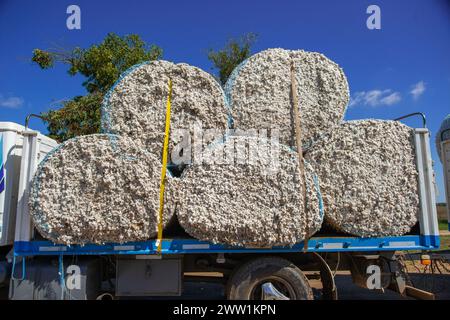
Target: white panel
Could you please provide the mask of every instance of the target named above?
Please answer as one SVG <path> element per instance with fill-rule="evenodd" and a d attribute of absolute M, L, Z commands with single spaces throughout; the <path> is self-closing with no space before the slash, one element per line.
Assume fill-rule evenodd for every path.
<path fill-rule="evenodd" d="M 183 247 L 182 248 L 187 250 L 190 249 L 209 249 L 210 247 L 210 245 L 208 244 L 185 244 L 181 246 Z"/>
<path fill-rule="evenodd" d="M 39 159 L 44 157 L 44 155 L 57 145 L 57 142 L 32 130 L 26 132 L 39 137 L 39 142 L 30 145 L 32 139 L 24 133 L 25 128 L 18 124 L 10 122 L 0 122 L 0 135 L 3 140 L 3 150 L 1 150 L 5 167 L 5 189 L 0 195 L 0 246 L 5 245 L 12 244 L 14 240 L 29 240 L 31 233 L 31 227 L 28 212 L 28 194 L 29 182 L 36 168 L 36 159 L 39 152 L 39 145 L 43 144 Z M 24 152 L 24 144 L 28 144 L 27 148 Z M 20 228 L 17 229 L 19 222 Z M 18 231 L 17 235 L 14 231 Z"/>
<path fill-rule="evenodd" d="M 44 252 L 62 252 L 67 251 L 67 247 L 65 246 L 41 246 L 40 248 L 39 246 L 39 251 Z"/>
<path fill-rule="evenodd" d="M 413 241 L 391 241 L 393 242 L 389 242 L 389 246 L 387 247 L 412 247 L 416 246 L 416 243 Z"/>
<path fill-rule="evenodd" d="M 133 245 L 116 245 L 118 246 L 114 246 L 114 250 L 117 251 L 131 251 L 135 250 L 135 246 Z"/>
<path fill-rule="evenodd" d="M 322 248 L 325 249 L 342 249 L 344 247 L 343 243 L 323 243 L 323 244 Z"/>
<path fill-rule="evenodd" d="M 2 193 L 0 193 L 0 246 L 12 244 L 14 240 L 14 227 L 17 208 L 18 190 L 19 181 L 20 161 L 22 150 L 22 139 L 15 129 L 18 129 L 11 123 L 0 122 L 0 135 L 3 143 L 2 154 L 2 160 L 4 167 L 4 179 L 5 187 Z"/>
<path fill-rule="evenodd" d="M 162 259 L 162 255 L 136 255 L 136 260 L 160 260 Z"/>

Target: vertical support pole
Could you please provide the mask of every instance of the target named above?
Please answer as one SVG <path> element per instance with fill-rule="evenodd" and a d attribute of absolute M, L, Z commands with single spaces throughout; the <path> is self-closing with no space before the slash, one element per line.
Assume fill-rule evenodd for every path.
<path fill-rule="evenodd" d="M 435 193 L 432 164 L 429 140 L 429 131 L 425 128 L 417 128 L 415 131 L 415 144 L 418 173 L 420 208 L 419 216 L 420 230 L 423 240 L 422 245 L 432 247 L 439 246 L 439 230 L 438 226 Z"/>
<path fill-rule="evenodd" d="M 38 132 L 36 131 L 27 130 L 22 133 L 24 137 L 23 144 L 18 193 L 18 201 L 15 234 L 15 241 L 30 241 L 32 237 L 32 227 L 28 205 L 30 184 L 35 172 L 37 168 L 38 148 L 37 138 Z"/>

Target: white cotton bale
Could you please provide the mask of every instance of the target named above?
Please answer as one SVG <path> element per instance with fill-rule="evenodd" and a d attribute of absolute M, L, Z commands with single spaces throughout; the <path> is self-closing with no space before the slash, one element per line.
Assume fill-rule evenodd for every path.
<path fill-rule="evenodd" d="M 143 151 L 129 138 L 103 134 L 82 136 L 66 141 L 51 152 L 40 164 L 32 182 L 29 204 L 31 216 L 35 226 L 43 236 L 57 243 L 74 244 L 120 242 L 146 240 L 155 236 L 157 232 L 161 167 L 160 161 L 155 156 Z M 167 186 L 164 225 L 173 217 L 173 204 L 170 192 L 170 178 Z"/>
<path fill-rule="evenodd" d="M 223 90 L 214 77 L 198 68 L 183 63 L 177 64 L 160 60 L 143 63 L 134 67 L 124 73 L 105 97 L 102 107 L 102 127 L 104 132 L 117 134 L 130 137 L 148 151 L 161 157 L 165 128 L 166 107 L 169 91 L 168 80 L 172 79 L 171 126 L 171 131 L 169 153 L 173 151 L 173 146 L 181 140 L 176 130 L 184 129 L 189 131 L 191 139 L 194 134 L 194 128 L 216 129 L 223 133 L 228 128 L 229 114 Z"/>
<path fill-rule="evenodd" d="M 302 132 L 302 144 L 309 144 L 323 133 L 338 125 L 342 121 L 349 99 L 349 90 L 347 81 L 343 71 L 338 65 L 320 53 L 298 50 L 268 49 L 252 56 L 235 69 L 225 85 L 225 91 L 230 107 L 235 128 L 243 130 L 254 129 L 280 129 L 280 142 L 292 146 L 296 146 L 291 98 L 291 63 L 293 63 L 297 85 Z"/>
<path fill-rule="evenodd" d="M 394 236 L 402 235 L 408 232 L 417 222 L 419 209 L 418 186 L 418 178 L 414 142 L 414 130 L 399 122 L 376 120 L 361 120 L 345 122 L 325 136 L 306 153 L 305 158 L 313 167 L 319 178 L 324 205 L 325 221 L 337 230 L 361 237 Z"/>
<path fill-rule="evenodd" d="M 311 235 L 321 228 L 322 214 L 320 202 L 320 189 L 310 166 L 305 164 L 305 172 L 307 192 L 306 209 L 302 190 L 304 177 L 299 174 L 297 154 L 287 147 L 250 137 L 229 137 L 224 143 L 212 146 L 204 164 L 193 164 L 186 169 L 177 185 L 177 197 L 179 202 L 176 213 L 181 226 L 193 237 L 215 243 L 261 247 L 282 246 L 290 246 L 305 239 L 306 235 Z"/>

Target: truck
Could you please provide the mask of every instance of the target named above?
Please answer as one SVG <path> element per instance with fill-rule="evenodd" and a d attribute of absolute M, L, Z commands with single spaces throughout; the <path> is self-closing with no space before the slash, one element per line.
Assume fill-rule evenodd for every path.
<path fill-rule="evenodd" d="M 338 270 L 350 271 L 354 283 L 360 287 L 382 291 L 386 289 L 392 290 L 404 296 L 426 299 L 434 298 L 432 294 L 413 287 L 398 253 L 408 251 L 426 252 L 439 248 L 439 233 L 435 197 L 435 189 L 430 146 L 430 134 L 423 114 L 415 113 L 394 120 L 402 120 L 413 115 L 423 116 L 423 125 L 414 129 L 415 149 L 417 162 L 420 206 L 418 224 L 411 232 L 403 236 L 363 238 L 333 233 L 322 229 L 305 243 L 301 242 L 289 247 L 273 247 L 267 248 L 237 247 L 200 241 L 186 235 L 163 238 L 159 253 L 157 239 L 136 242 L 76 245 L 55 244 L 43 238 L 33 227 L 28 207 L 28 196 L 31 180 L 39 162 L 56 146 L 57 142 L 28 127 L 29 116 L 24 126 L 8 122 L 0 122 L 0 182 L 0 285 L 8 299 L 82 300 L 87 299 L 118 299 L 168 297 L 174 298 L 182 295 L 185 283 L 217 283 L 223 286 L 226 299 L 263 300 L 329 299 L 338 299 L 338 289 L 335 282 L 335 275 Z M 449 169 L 450 153 L 446 152 L 447 172 Z M 447 152 L 450 144 L 445 145 Z"/>

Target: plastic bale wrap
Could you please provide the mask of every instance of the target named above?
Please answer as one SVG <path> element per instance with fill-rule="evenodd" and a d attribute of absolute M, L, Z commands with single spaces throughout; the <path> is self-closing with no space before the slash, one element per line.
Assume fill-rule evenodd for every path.
<path fill-rule="evenodd" d="M 418 186 L 418 173 L 416 163 L 413 129 L 396 121 L 368 120 L 346 122 L 325 136 L 306 153 L 305 158 L 313 167 L 319 178 L 324 205 L 325 221 L 337 230 L 363 237 L 394 236 L 402 235 L 408 232 L 417 222 L 419 209 Z"/>
<path fill-rule="evenodd" d="M 182 129 L 189 131 L 190 137 L 194 136 L 194 128 L 208 129 L 212 128 L 223 132 L 228 128 L 229 120 L 229 114 L 224 93 L 221 87 L 213 77 L 200 69 L 183 63 L 177 64 L 161 60 L 148 62 L 135 66 L 126 71 L 106 95 L 102 107 L 102 128 L 104 132 L 130 137 L 145 149 L 156 155 L 161 156 L 164 134 L 166 110 L 166 104 L 168 97 L 168 80 L 172 78 L 173 88 L 172 94 L 171 131 L 169 153 L 171 153 L 174 145 L 180 142 L 180 137 L 177 132 Z"/>
<path fill-rule="evenodd" d="M 31 217 L 38 231 L 45 237 L 57 243 L 74 244 L 120 242 L 146 240 L 156 235 L 158 220 L 160 180 L 161 170 L 160 160 L 148 153 L 143 151 L 129 138 L 103 134 L 82 136 L 66 141 L 51 152 L 40 164 L 32 182 L 29 205 Z M 173 215 L 174 206 L 170 190 L 170 178 L 167 187 L 164 220 L 165 225 Z"/>
<path fill-rule="evenodd" d="M 197 239 L 238 246 L 242 245 L 259 247 L 278 246 L 290 246 L 305 239 L 306 235 L 311 235 L 320 228 L 322 221 L 321 198 L 317 178 L 309 165 L 305 165 L 306 191 L 307 200 L 303 198 L 302 185 L 303 177 L 299 174 L 297 153 L 284 146 L 272 144 L 265 140 L 248 137 L 228 137 L 224 143 L 210 147 L 203 164 L 193 164 L 186 169 L 177 185 L 179 204 L 176 212 L 179 222 L 188 233 Z"/>
<path fill-rule="evenodd" d="M 225 86 L 225 91 L 230 107 L 235 128 L 244 130 L 251 129 L 268 129 L 275 128 L 281 131 L 280 142 L 290 146 L 296 146 L 295 139 L 291 99 L 291 66 L 293 62 L 298 92 L 302 131 L 302 143 L 306 145 L 319 138 L 322 133 L 326 132 L 341 123 L 349 100 L 349 90 L 347 80 L 341 68 L 335 63 L 319 53 L 300 50 L 268 49 L 252 56 L 239 65 L 233 72 Z"/>

